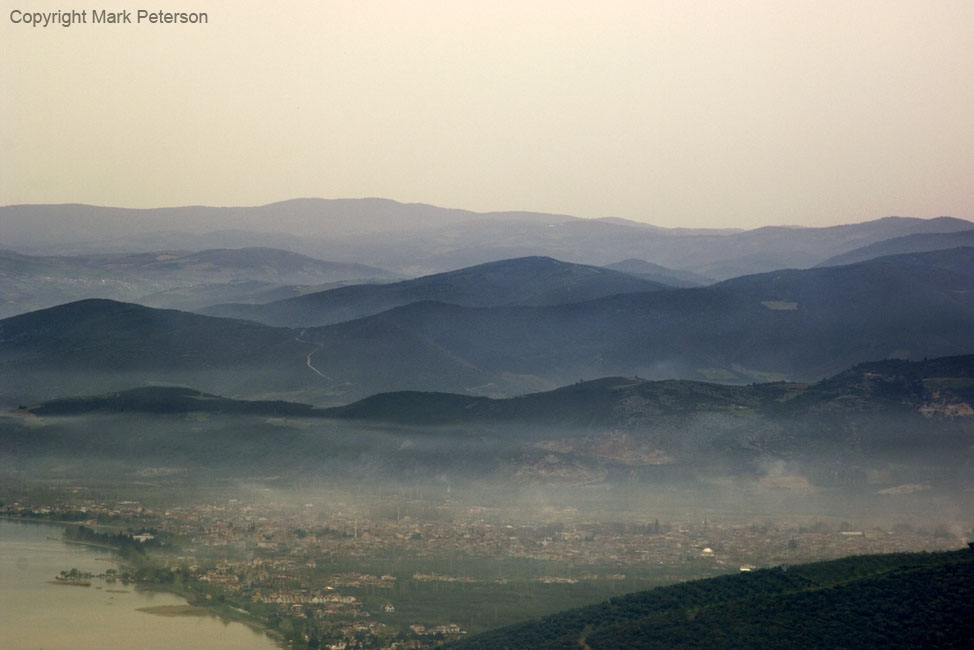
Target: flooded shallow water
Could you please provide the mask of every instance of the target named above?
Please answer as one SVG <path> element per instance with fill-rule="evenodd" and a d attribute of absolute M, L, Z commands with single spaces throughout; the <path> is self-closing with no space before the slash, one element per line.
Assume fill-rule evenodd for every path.
<path fill-rule="evenodd" d="M 188 607 L 184 600 L 172 594 L 156 592 L 138 592 L 132 587 L 92 580 L 89 587 L 51 584 L 60 571 L 73 568 L 97 574 L 115 566 L 108 551 L 60 542 L 61 526 L 0 520 L 0 646 L 5 650 L 213 650 L 278 650 L 268 635 L 239 623 L 225 621 Z"/>

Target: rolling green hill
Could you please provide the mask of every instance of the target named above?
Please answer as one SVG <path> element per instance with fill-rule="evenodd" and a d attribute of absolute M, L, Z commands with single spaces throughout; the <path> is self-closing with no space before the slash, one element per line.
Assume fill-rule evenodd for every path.
<path fill-rule="evenodd" d="M 287 401 L 235 400 L 201 392 L 189 388 L 162 386 L 156 387 L 137 388 L 106 395 L 55 399 L 27 408 L 30 413 L 39 416 L 66 416 L 97 413 L 166 414 L 207 413 L 225 415 L 260 415 L 274 417 L 312 417 L 316 414 L 311 406 Z"/>
<path fill-rule="evenodd" d="M 262 463 L 296 453 L 311 463 L 327 461 L 336 449 L 359 448 L 392 476 L 404 465 L 452 475 L 457 463 L 479 476 L 495 475 L 506 463 L 509 472 L 521 467 L 542 477 L 558 472 L 569 483 L 598 476 L 608 483 L 664 475 L 667 467 L 695 473 L 787 481 L 783 484 L 808 490 L 812 485 L 877 490 L 907 485 L 948 485 L 969 483 L 969 450 L 974 442 L 974 355 L 912 362 L 894 360 L 862 364 L 816 384 L 772 383 L 736 386 L 674 380 L 648 381 L 635 378 L 606 378 L 502 400 L 447 393 L 401 392 L 379 394 L 339 408 L 317 408 L 292 402 L 232 400 L 180 387 L 147 387 L 93 396 L 51 400 L 32 405 L 2 421 L 21 452 L 42 453 L 84 440 L 94 456 L 111 456 L 126 448 L 135 457 L 150 458 L 159 452 L 150 446 L 139 452 L 139 439 L 128 437 L 129 417 L 145 431 L 158 429 L 158 438 L 194 457 L 194 427 L 209 431 L 199 461 L 219 465 L 223 454 L 208 455 L 221 448 L 236 455 L 239 431 L 254 431 L 245 447 L 255 452 L 249 463 Z M 281 447 L 280 426 L 271 420 L 283 418 L 299 424 L 287 446 Z M 44 436 L 28 428 L 32 422 L 42 425 Z"/>

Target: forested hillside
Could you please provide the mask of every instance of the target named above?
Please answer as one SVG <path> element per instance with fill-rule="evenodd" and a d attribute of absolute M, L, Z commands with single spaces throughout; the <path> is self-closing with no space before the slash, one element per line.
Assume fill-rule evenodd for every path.
<path fill-rule="evenodd" d="M 854 648 L 858 650 L 901 648 L 970 648 L 974 637 L 974 550 L 964 550 L 946 553 L 863 556 L 813 564 L 775 568 L 680 584 L 612 599 L 597 606 L 582 608 L 478 635 L 446 647 L 457 650 L 544 649 L 638 650 L 654 648 L 677 648 L 717 650 L 736 648 Z"/>

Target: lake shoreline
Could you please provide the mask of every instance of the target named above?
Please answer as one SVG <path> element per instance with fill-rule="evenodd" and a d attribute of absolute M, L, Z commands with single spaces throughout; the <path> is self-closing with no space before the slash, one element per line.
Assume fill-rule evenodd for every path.
<path fill-rule="evenodd" d="M 185 606 L 160 606 L 164 608 L 174 608 L 170 611 L 146 611 L 158 609 L 154 607 L 142 608 L 138 610 L 149 614 L 174 617 L 181 616 L 207 615 L 225 621 L 243 624 L 252 630 L 266 634 L 275 644 L 282 648 L 287 648 L 285 637 L 278 631 L 255 619 L 249 614 L 228 606 L 221 606 L 201 600 L 193 593 L 184 589 L 180 589 L 161 584 L 143 584 L 135 583 L 136 591 L 151 591 L 171 594 L 187 601 Z M 200 614 L 190 613 L 200 610 Z"/>
<path fill-rule="evenodd" d="M 11 580 L 0 586 L 0 598 L 11 618 L 7 622 L 4 646 L 17 650 L 34 650 L 38 647 L 63 647 L 55 634 L 70 635 L 70 631 L 45 632 L 45 626 L 36 619 L 47 606 L 56 606 L 75 627 L 106 605 L 132 604 L 130 609 L 116 611 L 119 629 L 127 629 L 125 639 L 152 629 L 158 631 L 142 647 L 220 648 L 229 623 L 243 623 L 231 637 L 239 639 L 234 648 L 288 648 L 283 636 L 242 612 L 236 612 L 226 605 L 210 602 L 187 590 L 159 584 L 129 583 L 124 587 L 111 584 L 92 563 L 107 559 L 94 557 L 101 545 L 79 544 L 52 534 L 55 526 L 62 531 L 74 522 L 1 517 L 0 525 L 10 533 L 0 538 L 0 558 Z M 77 566 L 81 571 L 93 574 L 89 585 L 74 584 L 76 581 L 55 580 L 58 571 Z M 162 646 L 151 645 L 168 636 L 170 628 L 180 634 L 180 630 L 188 631 L 199 639 L 182 646 L 168 642 Z M 84 637 L 76 647 L 93 650 L 94 637 Z M 98 650 L 125 650 L 128 645 L 98 645 Z M 263 641 L 241 639 L 240 634 L 259 635 Z M 214 622 L 198 627 L 193 618 L 210 619 Z M 39 600 L 31 601 L 29 595 L 47 594 L 43 589 L 53 590 Z M 114 553 L 111 562 L 130 566 Z M 15 526 L 19 523 L 38 524 L 49 528 L 38 526 Z M 89 548 L 82 558 L 79 554 L 84 547 Z M 219 630 L 210 631 L 217 621 Z M 159 594 L 153 603 L 152 591 Z M 81 587 L 74 589 L 62 589 L 66 586 Z"/>

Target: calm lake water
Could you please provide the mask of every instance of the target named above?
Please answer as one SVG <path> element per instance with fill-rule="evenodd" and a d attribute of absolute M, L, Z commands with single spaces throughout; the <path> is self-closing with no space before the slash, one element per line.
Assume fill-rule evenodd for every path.
<path fill-rule="evenodd" d="M 210 616 L 187 616 L 169 617 L 143 612 L 138 608 L 186 605 L 185 601 L 172 594 L 153 592 L 136 592 L 133 587 L 93 580 L 90 587 L 56 585 L 49 582 L 62 570 L 73 568 L 98 574 L 117 566 L 110 560 L 108 551 L 67 544 L 59 540 L 62 530 L 60 526 L 0 520 L 0 647 L 7 650 L 277 650 L 277 646 L 264 634 L 239 623 L 229 623 Z"/>

